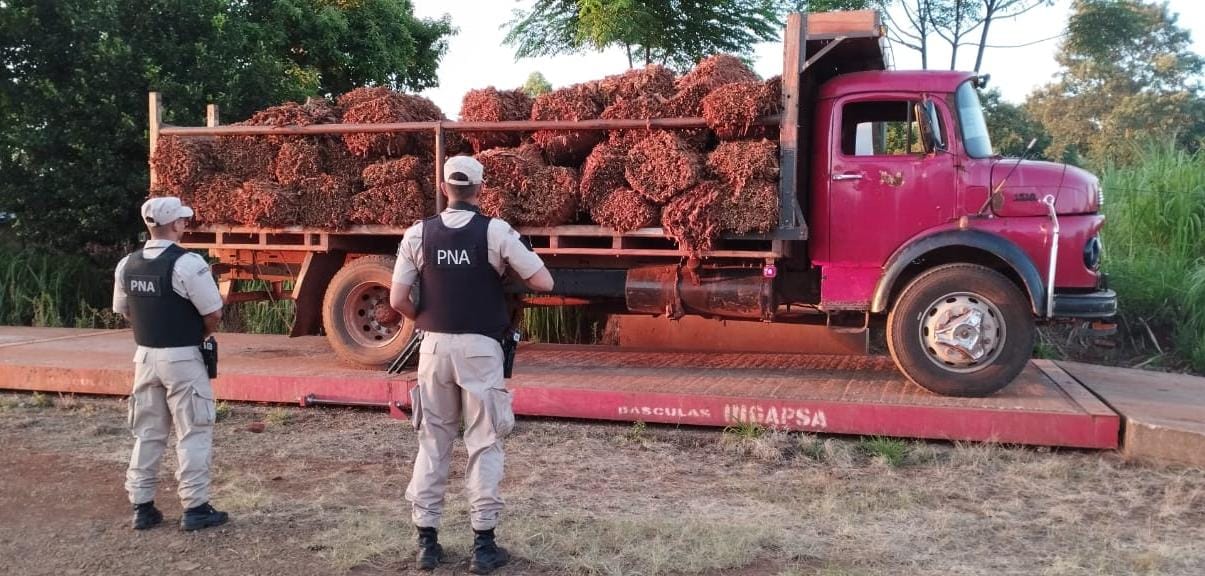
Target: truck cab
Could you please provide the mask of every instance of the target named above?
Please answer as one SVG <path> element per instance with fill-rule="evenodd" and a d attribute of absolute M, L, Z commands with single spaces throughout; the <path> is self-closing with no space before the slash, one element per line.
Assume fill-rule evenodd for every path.
<path fill-rule="evenodd" d="M 994 154 L 977 90 L 980 79 L 971 73 L 939 71 L 863 71 L 838 76 L 822 84 L 815 102 L 812 126 L 808 255 L 821 279 L 818 306 L 824 310 L 864 310 L 871 314 L 888 314 L 889 344 L 893 355 L 908 376 L 935 384 L 945 379 L 965 393 L 978 382 L 1009 380 L 1025 363 L 1011 354 L 1028 358 L 1033 342 L 1032 319 L 1057 317 L 1102 318 L 1116 311 L 1116 295 L 1105 288 L 1100 268 L 1101 189 L 1096 176 L 1069 165 L 1004 158 Z"/>

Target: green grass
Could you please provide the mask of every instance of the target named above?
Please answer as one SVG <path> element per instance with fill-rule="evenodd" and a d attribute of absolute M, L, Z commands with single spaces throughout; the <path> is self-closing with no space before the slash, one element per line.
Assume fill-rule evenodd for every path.
<path fill-rule="evenodd" d="M 295 303 L 291 300 L 266 300 L 229 305 L 225 308 L 222 331 L 258 334 L 289 334 L 295 318 Z M 271 290 L 269 283 L 261 281 L 241 281 L 237 290 L 242 292 Z M 291 283 L 286 282 L 283 287 L 286 292 L 292 289 Z"/>
<path fill-rule="evenodd" d="M 810 434 L 800 434 L 797 440 L 799 454 L 806 459 L 819 462 L 825 460 L 827 456 L 826 449 L 824 441 Z"/>
<path fill-rule="evenodd" d="M 229 403 L 222 401 L 216 404 L 215 411 L 215 421 L 220 422 L 229 418 L 232 414 L 233 410 Z"/>
<path fill-rule="evenodd" d="M 48 327 L 114 327 L 121 324 L 121 320 L 105 309 L 110 306 L 113 280 L 111 270 L 105 270 L 84 256 L 59 254 L 43 249 L 29 248 L 0 244 L 0 324 Z"/>
<path fill-rule="evenodd" d="M 628 442 L 637 443 L 643 443 L 647 438 L 647 426 L 643 421 L 637 420 L 625 433 L 624 437 Z"/>
<path fill-rule="evenodd" d="M 897 467 L 903 464 L 910 451 L 909 444 L 903 440 L 881 437 L 870 437 L 859 440 L 859 450 L 870 457 L 880 458 L 891 467 Z"/>
<path fill-rule="evenodd" d="M 760 424 L 753 422 L 740 422 L 736 424 L 727 426 L 723 431 L 723 434 L 737 440 L 754 440 L 762 437 L 766 435 L 767 429 Z"/>
<path fill-rule="evenodd" d="M 586 308 L 578 306 L 555 306 L 555 307 L 524 308 L 524 334 L 526 339 L 538 342 L 573 344 L 588 344 L 597 342 L 601 336 L 602 328 L 605 324 L 605 317 L 594 314 Z"/>
<path fill-rule="evenodd" d="M 48 408 L 53 406 L 53 399 L 47 395 L 43 394 L 40 392 L 34 392 L 30 397 L 28 405 L 35 408 Z"/>
<path fill-rule="evenodd" d="M 1136 321 L 1141 320 L 1170 332 L 1175 342 L 1175 355 L 1197 372 L 1205 372 L 1205 150 L 1191 153 L 1166 147 L 1147 149 L 1138 163 L 1131 166 L 1106 168 L 1101 172 L 1105 198 L 1103 210 L 1108 219 L 1102 233 L 1105 248 L 1104 267 L 1109 274 L 1112 287 L 1118 291 L 1122 316 Z"/>

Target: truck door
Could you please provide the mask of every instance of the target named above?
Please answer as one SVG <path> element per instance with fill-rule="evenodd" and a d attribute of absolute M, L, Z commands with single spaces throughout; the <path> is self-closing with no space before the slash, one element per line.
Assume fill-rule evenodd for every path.
<path fill-rule="evenodd" d="M 926 125 L 926 102 L 932 102 L 945 149 L 949 147 L 951 133 L 948 113 L 941 98 L 924 99 L 914 95 L 886 96 L 850 96 L 838 102 L 830 139 L 830 170 L 827 178 L 829 213 L 829 262 L 856 268 L 877 268 L 907 239 L 924 230 L 954 219 L 957 190 L 954 155 L 921 137 Z"/>

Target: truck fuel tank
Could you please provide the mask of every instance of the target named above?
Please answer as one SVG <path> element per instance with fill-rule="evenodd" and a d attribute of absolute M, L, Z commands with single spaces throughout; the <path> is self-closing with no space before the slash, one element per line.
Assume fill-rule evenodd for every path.
<path fill-rule="evenodd" d="M 707 268 L 673 265 L 632 268 L 628 270 L 625 291 L 626 306 L 632 312 L 665 315 L 671 318 L 679 318 L 688 313 L 708 317 L 772 320 L 778 305 L 774 285 L 775 278 L 759 268 Z"/>

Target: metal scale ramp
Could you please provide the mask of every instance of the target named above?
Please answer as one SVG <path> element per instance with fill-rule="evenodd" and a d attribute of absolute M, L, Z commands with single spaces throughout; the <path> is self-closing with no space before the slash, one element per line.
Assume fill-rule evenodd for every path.
<path fill-rule="evenodd" d="M 988 398 L 972 399 L 937 396 L 910 383 L 884 357 L 777 354 L 645 351 L 614 347 L 542 345 L 521 346 L 514 378 L 506 383 L 513 393 L 515 413 L 521 415 L 722 427 L 752 422 L 769 428 L 836 434 L 871 435 L 1109 449 L 1118 448 L 1121 417 L 1053 361 L 1033 361 L 1010 386 Z M 220 336 L 221 366 L 214 388 L 218 399 L 276 403 L 380 406 L 400 416 L 408 409 L 408 390 L 415 385 L 413 372 L 394 376 L 340 366 L 322 338 L 227 334 Z M 131 387 L 134 344 L 131 332 L 7 327 L 0 329 L 0 388 L 68 393 L 126 395 Z"/>

